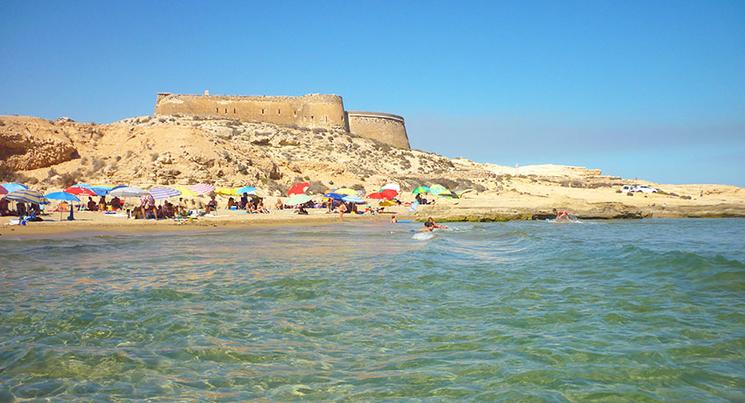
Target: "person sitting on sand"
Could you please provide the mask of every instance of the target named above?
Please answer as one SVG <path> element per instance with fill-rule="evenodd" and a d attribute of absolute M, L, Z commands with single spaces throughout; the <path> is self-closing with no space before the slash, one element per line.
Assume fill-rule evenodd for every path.
<path fill-rule="evenodd" d="M 117 198 L 119 197 L 115 197 L 111 200 L 110 204 L 113 210 L 119 210 L 122 208 L 122 204 L 121 199 Z"/>
<path fill-rule="evenodd" d="M 282 198 L 277 198 L 277 202 L 275 203 L 275 207 L 277 210 L 281 210 L 284 209 L 284 205 L 281 199 Z"/>
<path fill-rule="evenodd" d="M 11 215 L 11 212 L 9 208 L 9 202 L 8 200 L 4 198 L 0 198 L 0 216 L 4 216 Z"/>
<path fill-rule="evenodd" d="M 263 199 L 259 199 L 257 207 L 257 211 L 260 213 L 267 214 L 269 213 L 269 211 L 264 205 Z"/>
<path fill-rule="evenodd" d="M 299 205 L 297 210 L 296 213 L 300 215 L 308 215 L 309 213 L 305 208 L 305 206 L 301 204 L 302 205 Z"/>
<path fill-rule="evenodd" d="M 99 211 L 106 211 L 107 209 L 107 203 L 105 199 L 105 196 L 101 196 L 98 203 L 98 207 Z"/>
<path fill-rule="evenodd" d="M 90 195 L 87 204 L 87 209 L 90 211 L 97 211 L 97 205 Z"/>
<path fill-rule="evenodd" d="M 217 209 L 217 202 L 215 196 L 213 195 L 207 205 L 207 213 L 211 213 L 216 211 Z"/>
<path fill-rule="evenodd" d="M 227 204 L 227 209 L 230 210 L 234 207 L 238 208 L 238 206 L 233 197 L 229 197 Z"/>

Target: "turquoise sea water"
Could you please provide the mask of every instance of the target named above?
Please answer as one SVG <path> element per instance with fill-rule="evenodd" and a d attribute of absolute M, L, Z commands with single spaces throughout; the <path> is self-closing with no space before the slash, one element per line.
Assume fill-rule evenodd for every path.
<path fill-rule="evenodd" d="M 33 398 L 73 399 L 254 400 L 381 400 L 388 399 L 581 401 L 585 400 L 672 401 L 745 400 L 745 220 L 622 220 L 560 225 L 543 222 L 456 225 L 427 242 L 410 239 L 416 224 L 353 223 L 310 227 L 252 228 L 224 232 L 66 237 L 43 240 L 0 240 L 0 401 Z"/>

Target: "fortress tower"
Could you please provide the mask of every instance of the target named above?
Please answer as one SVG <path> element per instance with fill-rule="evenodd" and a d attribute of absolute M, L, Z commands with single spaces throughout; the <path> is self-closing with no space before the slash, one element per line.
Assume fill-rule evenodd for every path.
<path fill-rule="evenodd" d="M 399 148 L 410 149 L 403 118 L 396 115 L 371 112 L 345 112 L 342 97 L 336 95 L 320 94 L 313 94 L 301 96 L 214 96 L 205 91 L 205 95 L 188 95 L 165 93 L 158 93 L 155 108 L 155 115 L 176 115 L 195 116 L 212 119 L 234 119 L 250 122 L 265 122 L 279 125 L 312 128 L 338 129 Z"/>

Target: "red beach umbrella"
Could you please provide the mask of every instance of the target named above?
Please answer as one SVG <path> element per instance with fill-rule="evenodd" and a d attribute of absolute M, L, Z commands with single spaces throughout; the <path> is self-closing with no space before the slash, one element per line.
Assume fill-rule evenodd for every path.
<path fill-rule="evenodd" d="M 296 194 L 305 194 L 305 193 L 310 186 L 310 182 L 300 182 L 292 185 L 292 187 L 287 191 L 288 196 Z"/>
<path fill-rule="evenodd" d="M 379 193 L 385 197 L 386 199 L 390 200 L 394 198 L 398 195 L 398 192 L 396 190 L 390 189 L 385 189 L 379 192 Z"/>
<path fill-rule="evenodd" d="M 386 199 L 385 195 L 384 195 L 380 192 L 377 192 L 369 194 L 365 197 L 372 199 Z"/>
<path fill-rule="evenodd" d="M 78 196 L 97 196 L 97 194 L 91 189 L 83 187 L 73 186 L 64 190 L 64 192 L 72 194 Z"/>
<path fill-rule="evenodd" d="M 9 193 L 4 187 L 0 185 L 0 195 Z"/>

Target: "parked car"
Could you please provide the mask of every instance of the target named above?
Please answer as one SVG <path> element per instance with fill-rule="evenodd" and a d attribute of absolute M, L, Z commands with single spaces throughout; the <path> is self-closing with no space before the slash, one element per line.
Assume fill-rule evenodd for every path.
<path fill-rule="evenodd" d="M 657 189 L 649 186 L 643 185 L 636 186 L 635 191 L 635 192 L 650 193 L 657 193 L 658 191 Z"/>

